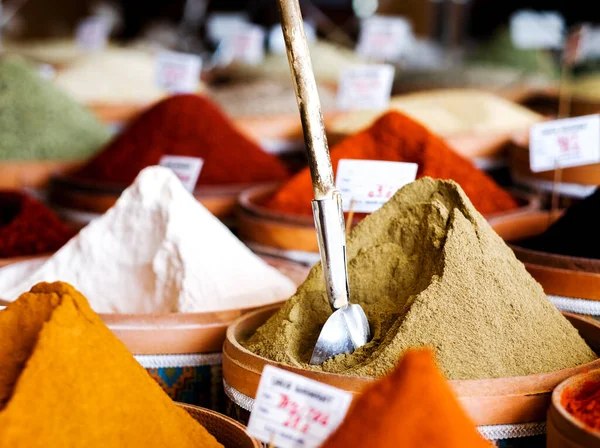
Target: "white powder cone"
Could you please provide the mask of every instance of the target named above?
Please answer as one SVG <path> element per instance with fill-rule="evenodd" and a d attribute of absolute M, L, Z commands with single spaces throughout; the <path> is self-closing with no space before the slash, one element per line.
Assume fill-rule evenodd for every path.
<path fill-rule="evenodd" d="M 14 299 L 40 281 L 64 281 L 70 283 L 87 297 L 93 309 L 101 313 L 134 313 L 209 312 L 260 306 L 288 298 L 297 289 L 291 281 L 254 254 L 230 232 L 227 228 L 188 193 L 174 174 L 168 168 L 150 167 L 142 171 L 131 186 L 125 190 L 115 205 L 102 216 L 91 223 L 24 281 L 0 295 L 6 298 Z"/>

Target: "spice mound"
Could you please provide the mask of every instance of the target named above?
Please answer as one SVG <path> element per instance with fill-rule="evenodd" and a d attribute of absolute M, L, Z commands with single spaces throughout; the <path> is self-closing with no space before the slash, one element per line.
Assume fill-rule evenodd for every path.
<path fill-rule="evenodd" d="M 70 239 L 73 233 L 58 217 L 55 213 L 38 200 L 24 193 L 16 191 L 0 191 L 0 258 L 6 258 L 50 253 L 56 251 Z"/>
<path fill-rule="evenodd" d="M 202 158 L 204 162 L 197 185 L 216 185 L 253 183 L 285 180 L 289 175 L 285 167 L 276 157 L 266 153 L 258 146 L 236 130 L 228 118 L 208 99 L 195 95 L 177 95 L 164 100 L 144 112 L 135 119 L 126 130 L 85 166 L 73 175 L 77 178 L 121 185 L 129 185 L 143 168 L 154 165 L 158 165 L 163 155 L 189 156 Z"/>
<path fill-rule="evenodd" d="M 42 283 L 35 286 L 0 313 L 0 365 L 0 446 L 31 447 L 97 447 L 138 446 L 157 447 L 164 446 L 217 448 L 223 446 L 199 424 L 169 398 L 90 308 L 85 298 L 70 285 L 63 283 Z"/>
<path fill-rule="evenodd" d="M 555 222 L 542 234 L 519 243 L 519 245 L 530 249 L 563 255 L 596 259 L 600 259 L 600 240 L 597 236 L 597 218 L 600 207 L 600 190 L 596 190 L 591 196 L 567 209 L 564 215 Z"/>
<path fill-rule="evenodd" d="M 582 422 L 587 426 L 592 429 L 600 431 L 600 381 L 588 381 L 577 389 L 567 387 L 563 392 L 561 398 L 561 405 L 572 415 L 578 420 Z"/>
<path fill-rule="evenodd" d="M 348 238 L 347 253 L 351 301 L 362 305 L 371 326 L 372 340 L 351 354 L 340 355 L 315 368 L 307 364 L 320 331 L 331 312 L 326 296 L 321 265 L 317 264 L 293 297 L 243 344 L 254 353 L 285 364 L 330 372 L 364 376 L 379 376 L 391 371 L 405 350 L 412 347 L 430 346 L 434 348 L 439 365 L 446 376 L 453 380 L 495 378 L 534 374 L 578 366 L 597 358 L 575 329 L 550 302 L 539 285 L 528 273 L 509 248 L 475 209 L 459 186 L 453 182 L 424 178 L 402 188 L 384 206 L 358 224 Z"/>
<path fill-rule="evenodd" d="M 0 297 L 13 299 L 22 291 L 41 281 L 68 281 L 84 293 L 95 311 L 103 313 L 138 313 L 207 312 L 256 307 L 282 300 L 294 293 L 295 287 L 291 281 L 255 255 L 189 193 L 171 170 L 161 167 L 151 167 L 142 171 L 132 186 L 126 189 L 115 205 L 99 218 L 93 221 L 37 270 L 5 291 L 0 291 Z"/>
<path fill-rule="evenodd" d="M 399 364 L 391 373 L 368 388 L 357 398 L 343 422 L 324 444 L 322 448 L 372 447 L 457 448 L 485 448 L 490 446 L 480 435 L 459 404 L 450 387 L 437 367 L 432 351 L 426 349 L 414 350 L 406 351 Z"/>
<path fill-rule="evenodd" d="M 85 159 L 95 153 L 109 138 L 107 131 L 99 121 L 73 99 L 44 79 L 31 67 L 22 61 L 14 58 L 0 58 L 0 129 L 0 160 L 64 160 L 68 161 Z"/>
<path fill-rule="evenodd" d="M 360 159 L 409 162 L 419 164 L 417 178 L 426 176 L 443 179 L 450 179 L 459 183 L 475 206 L 481 213 L 488 214 L 514 209 L 518 205 L 509 193 L 500 188 L 491 178 L 474 166 L 471 162 L 454 152 L 443 140 L 409 117 L 398 112 L 389 112 L 374 123 L 370 128 L 345 139 L 331 150 L 331 160 L 335 171 L 340 159 Z M 310 173 L 308 168 L 293 177 L 277 191 L 275 195 L 264 204 L 267 208 L 283 213 L 312 216 L 311 202 L 313 193 Z"/>

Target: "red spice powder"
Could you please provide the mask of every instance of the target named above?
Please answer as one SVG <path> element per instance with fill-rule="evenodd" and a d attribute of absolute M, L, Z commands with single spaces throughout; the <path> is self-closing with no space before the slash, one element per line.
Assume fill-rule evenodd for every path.
<path fill-rule="evenodd" d="M 198 157 L 205 159 L 197 185 L 241 184 L 284 180 L 288 178 L 288 172 L 284 164 L 274 156 L 264 152 L 259 146 L 241 134 L 215 104 L 201 96 L 190 94 L 172 96 L 158 103 L 134 119 L 126 129 L 102 151 L 80 170 L 74 173 L 75 178 L 121 185 L 125 186 L 131 184 L 139 172 L 146 167 L 158 164 L 163 155 L 172 155 Z"/>
<path fill-rule="evenodd" d="M 0 191 L 0 258 L 5 258 L 50 253 L 60 249 L 75 233 L 61 221 L 55 213 L 39 201 L 23 193 L 15 191 Z"/>
<path fill-rule="evenodd" d="M 565 388 L 561 397 L 561 403 L 564 408 L 577 419 L 590 428 L 596 430 L 600 430 L 600 381 L 587 381 L 579 390 L 572 390 L 572 388 Z"/>
<path fill-rule="evenodd" d="M 410 162 L 419 164 L 417 178 L 428 176 L 440 179 L 450 179 L 459 183 L 476 208 L 484 215 L 514 209 L 519 205 L 510 194 L 502 189 L 487 175 L 475 167 L 473 163 L 453 151 L 442 139 L 414 120 L 398 112 L 389 112 L 380 118 L 369 128 L 345 139 L 330 150 L 334 173 L 340 159 L 359 159 Z M 307 168 L 296 175 L 283 185 L 273 197 L 263 205 L 277 212 L 312 216 L 311 202 L 313 194 L 310 172 Z"/>

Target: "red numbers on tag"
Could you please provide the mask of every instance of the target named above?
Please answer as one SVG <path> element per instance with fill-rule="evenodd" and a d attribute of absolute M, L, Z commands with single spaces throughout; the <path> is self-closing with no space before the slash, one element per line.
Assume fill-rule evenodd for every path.
<path fill-rule="evenodd" d="M 304 434 L 308 432 L 312 423 L 323 426 L 327 426 L 330 417 L 328 413 L 319 410 L 311 407 L 307 409 L 303 409 L 298 403 L 290 399 L 288 395 L 281 393 L 278 408 L 288 411 L 287 417 L 283 424 L 283 426 L 300 432 Z"/>

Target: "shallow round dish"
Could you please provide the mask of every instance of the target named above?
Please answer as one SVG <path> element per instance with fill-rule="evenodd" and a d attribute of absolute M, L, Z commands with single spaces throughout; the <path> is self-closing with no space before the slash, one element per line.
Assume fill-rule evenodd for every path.
<path fill-rule="evenodd" d="M 311 216 L 293 215 L 270 210 L 260 205 L 275 193 L 277 185 L 254 186 L 244 191 L 239 195 L 238 224 L 238 232 L 241 239 L 258 252 L 290 259 L 299 262 L 311 265 L 320 260 L 319 251 L 314 225 L 314 221 Z M 539 200 L 533 196 L 517 193 L 513 195 L 519 200 L 521 207 L 505 213 L 487 215 L 486 218 L 491 222 L 504 216 L 521 214 L 529 211 L 538 209 L 540 205 Z M 361 221 L 355 214 L 354 225 Z"/>
<path fill-rule="evenodd" d="M 561 402 L 562 395 L 566 389 L 576 390 L 588 381 L 600 381 L 600 370 L 579 374 L 564 381 L 556 387 L 552 394 L 552 401 L 548 412 L 547 423 L 547 448 L 573 448 L 596 447 L 600 446 L 600 431 L 589 428 L 582 422 L 578 420 L 567 411 L 563 406 Z"/>
<path fill-rule="evenodd" d="M 262 444 L 257 440 L 248 436 L 244 426 L 232 419 L 219 413 L 203 408 L 182 403 L 176 403 L 182 408 L 199 423 L 226 448 L 262 448 Z"/>
<path fill-rule="evenodd" d="M 600 359 L 581 366 L 548 373 L 518 377 L 481 380 L 471 380 L 449 381 L 463 406 L 476 425 L 494 425 L 544 421 L 553 388 L 566 378 L 581 372 L 600 367 Z M 372 378 L 349 376 L 307 370 L 280 364 L 259 356 L 246 349 L 239 343 L 252 334 L 272 315 L 278 310 L 280 306 L 273 306 L 245 314 L 229 327 L 223 349 L 223 376 L 227 386 L 250 398 L 255 397 L 262 370 L 265 365 L 269 364 L 345 390 L 355 395 L 360 394 L 363 389 L 372 382 Z M 581 335 L 597 353 L 600 348 L 600 322 L 566 313 L 565 317 L 578 329 Z"/>
<path fill-rule="evenodd" d="M 51 177 L 68 172 L 80 166 L 83 162 L 79 161 L 0 161 L 0 188 L 4 189 L 17 188 L 38 188 L 46 186 Z"/>

